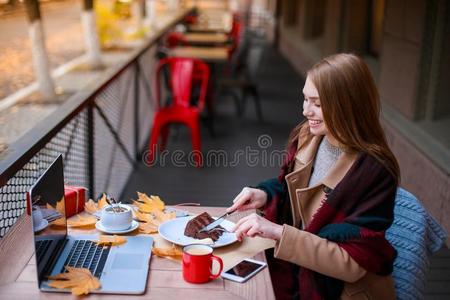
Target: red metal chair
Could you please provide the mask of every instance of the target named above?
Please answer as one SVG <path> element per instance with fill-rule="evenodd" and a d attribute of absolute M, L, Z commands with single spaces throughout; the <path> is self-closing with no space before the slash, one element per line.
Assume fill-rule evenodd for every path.
<path fill-rule="evenodd" d="M 180 123 L 184 124 L 190 128 L 193 151 L 193 156 L 197 167 L 203 166 L 201 151 L 201 146 L 200 125 L 199 118 L 205 104 L 210 73 L 208 65 L 199 59 L 172 57 L 161 60 L 157 68 L 156 81 L 156 112 L 154 118 L 149 144 L 149 163 L 153 163 L 158 141 L 160 134 L 162 140 L 160 146 L 160 150 L 165 149 L 169 132 L 169 125 L 175 123 Z M 165 107 L 160 105 L 161 100 L 160 81 L 162 69 L 167 67 L 169 70 L 169 87 L 171 90 L 172 98 L 169 104 Z M 199 87 L 199 94 L 198 99 L 192 99 L 192 94 L 193 86 Z"/>
<path fill-rule="evenodd" d="M 231 60 L 231 59 L 239 45 L 243 28 L 243 26 L 241 22 L 237 17 L 233 17 L 233 21 L 231 30 L 229 34 L 229 37 L 231 41 L 231 44 L 228 50 L 229 59 Z"/>
<path fill-rule="evenodd" d="M 166 47 L 169 48 L 173 48 L 179 46 L 186 46 L 187 44 L 187 42 L 184 37 L 182 33 L 173 31 L 173 32 L 168 33 L 166 40 Z"/>
<path fill-rule="evenodd" d="M 194 14 L 193 14 L 186 16 L 184 19 L 184 23 L 191 25 L 196 24 L 198 21 L 198 16 Z"/>

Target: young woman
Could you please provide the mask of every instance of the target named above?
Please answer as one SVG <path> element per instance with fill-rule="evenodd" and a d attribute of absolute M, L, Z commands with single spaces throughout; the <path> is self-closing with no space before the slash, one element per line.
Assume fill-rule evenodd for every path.
<path fill-rule="evenodd" d="M 394 285 L 390 276 L 396 252 L 384 237 L 384 233 L 392 223 L 395 194 L 400 175 L 397 161 L 388 146 L 379 120 L 380 106 L 379 97 L 374 81 L 366 64 L 357 56 L 350 54 L 339 54 L 323 59 L 308 72 L 304 89 L 303 115 L 307 118 L 293 130 L 288 141 L 288 157 L 278 178 L 268 180 L 253 188 L 245 187 L 235 199 L 227 211 L 264 208 L 265 218 L 254 214 L 239 220 L 234 229 L 239 239 L 245 236 L 259 236 L 275 239 L 276 245 L 268 260 L 277 299 L 395 299 Z"/>

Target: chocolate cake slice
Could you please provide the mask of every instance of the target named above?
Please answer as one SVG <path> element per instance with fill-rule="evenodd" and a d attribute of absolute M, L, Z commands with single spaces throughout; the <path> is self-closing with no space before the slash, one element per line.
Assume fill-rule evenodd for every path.
<path fill-rule="evenodd" d="M 214 241 L 218 240 L 223 233 L 225 229 L 222 227 L 220 225 L 208 232 L 199 232 L 203 227 L 213 222 L 215 220 L 206 212 L 205 212 L 190 220 L 187 224 L 184 233 L 185 236 L 192 237 L 196 239 L 201 239 L 210 238 Z"/>

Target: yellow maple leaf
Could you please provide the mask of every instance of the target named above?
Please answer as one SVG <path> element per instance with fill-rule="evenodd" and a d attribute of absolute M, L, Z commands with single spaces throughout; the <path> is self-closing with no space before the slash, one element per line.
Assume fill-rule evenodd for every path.
<path fill-rule="evenodd" d="M 65 203 L 64 199 L 60 199 L 56 204 L 56 210 L 62 214 L 65 215 Z"/>
<path fill-rule="evenodd" d="M 156 221 L 160 224 L 157 225 L 159 225 L 165 222 L 166 221 L 176 218 L 176 212 L 172 212 L 166 213 L 159 211 L 156 211 L 152 212 L 155 217 Z"/>
<path fill-rule="evenodd" d="M 60 199 L 60 200 L 56 202 L 56 207 L 54 207 L 48 203 L 46 204 L 46 208 L 49 209 L 58 211 L 60 214 L 65 215 L 65 207 L 63 199 Z"/>
<path fill-rule="evenodd" d="M 109 205 L 108 204 L 106 201 L 106 195 L 104 192 L 101 198 L 98 202 L 93 201 L 95 200 L 90 199 L 85 203 L 84 207 L 86 212 L 91 213 L 89 214 L 94 214 L 98 211 L 102 209 L 105 205 Z"/>
<path fill-rule="evenodd" d="M 165 204 L 159 196 L 156 196 L 152 195 L 151 198 L 159 209 L 161 211 L 163 211 L 165 207 Z"/>
<path fill-rule="evenodd" d="M 95 225 L 97 221 L 96 217 L 90 215 L 86 216 L 80 215 L 76 215 L 70 219 L 67 220 L 67 225 L 71 227 L 84 227 L 91 226 Z"/>
<path fill-rule="evenodd" d="M 134 204 L 138 207 L 139 211 L 146 213 L 150 213 L 156 211 L 163 211 L 165 207 L 165 206 L 164 202 L 159 198 L 161 197 L 151 195 L 150 197 L 144 193 L 137 192 L 138 196 L 138 197 L 137 201 L 133 201 Z"/>
<path fill-rule="evenodd" d="M 173 257 L 182 256 L 182 249 L 178 246 L 172 245 L 172 247 L 168 248 L 159 248 L 155 247 L 152 249 L 152 253 L 160 257 Z"/>
<path fill-rule="evenodd" d="M 164 213 L 159 211 L 155 211 L 151 214 L 142 213 L 137 211 L 135 214 L 136 218 L 141 222 L 139 225 L 139 231 L 142 233 L 150 234 L 158 232 L 158 229 L 160 225 L 164 222 L 168 220 L 173 219 L 177 216 L 175 212 L 168 213 Z"/>
<path fill-rule="evenodd" d="M 107 200 L 106 202 L 107 197 L 105 193 L 103 193 L 103 195 L 99 201 L 98 202 L 98 209 L 102 209 L 104 206 L 108 205 Z"/>
<path fill-rule="evenodd" d="M 96 203 L 91 199 L 90 199 L 86 202 L 85 203 L 84 208 L 87 213 L 93 214 L 97 212 L 98 210 L 98 208 L 97 203 Z"/>
<path fill-rule="evenodd" d="M 125 237 L 116 235 L 110 236 L 112 235 L 100 235 L 98 241 L 94 241 L 99 245 L 108 246 L 114 246 L 123 244 L 127 242 L 127 240 Z"/>
<path fill-rule="evenodd" d="M 147 234 L 151 234 L 159 232 L 158 231 L 158 225 L 153 224 L 155 223 L 148 222 L 150 223 L 145 222 L 141 222 L 139 225 L 139 232 Z"/>
<path fill-rule="evenodd" d="M 47 277 L 51 280 L 48 285 L 54 288 L 61 289 L 71 289 L 72 294 L 77 296 L 90 294 L 88 293 L 93 290 L 99 289 L 101 286 L 100 282 L 97 278 L 93 276 L 89 269 L 83 268 L 77 268 L 66 266 L 67 272 Z"/>
<path fill-rule="evenodd" d="M 66 225 L 66 219 L 62 217 L 60 218 L 59 218 L 51 222 L 50 225 L 55 226 L 59 226 L 57 227 L 61 226 L 65 227 Z"/>
<path fill-rule="evenodd" d="M 151 222 L 155 219 L 154 218 L 152 215 L 145 213 L 143 213 L 139 211 L 134 211 L 134 214 L 137 219 L 142 222 Z"/>

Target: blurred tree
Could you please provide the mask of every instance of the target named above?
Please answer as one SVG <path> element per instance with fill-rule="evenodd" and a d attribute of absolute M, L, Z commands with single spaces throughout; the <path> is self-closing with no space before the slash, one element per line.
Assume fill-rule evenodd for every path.
<path fill-rule="evenodd" d="M 145 0 L 145 18 L 146 24 L 152 27 L 154 26 L 156 13 L 156 0 Z"/>
<path fill-rule="evenodd" d="M 81 17 L 84 34 L 88 63 L 92 68 L 100 68 L 102 65 L 100 45 L 98 35 L 96 23 L 96 18 L 95 13 L 93 9 L 94 5 L 94 0 L 83 0 L 83 9 Z"/>
<path fill-rule="evenodd" d="M 97 18 L 97 27 L 101 48 L 108 48 L 112 46 L 119 40 L 122 38 L 122 29 L 120 26 L 120 18 L 110 6 L 105 3 L 101 1 L 97 1 L 94 6 Z"/>
<path fill-rule="evenodd" d="M 54 83 L 50 73 L 50 70 L 45 40 L 44 32 L 41 20 L 40 9 L 38 0 L 25 0 L 26 11 L 29 22 L 29 34 L 31 41 L 33 64 L 36 77 L 38 82 L 39 88 L 45 98 L 56 98 Z"/>

